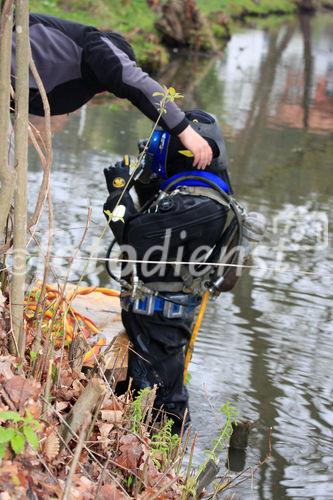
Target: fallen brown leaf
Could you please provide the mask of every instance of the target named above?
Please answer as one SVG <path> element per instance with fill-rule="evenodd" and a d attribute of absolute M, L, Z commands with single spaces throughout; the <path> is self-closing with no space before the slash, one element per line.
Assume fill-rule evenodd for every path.
<path fill-rule="evenodd" d="M 69 388 L 72 386 L 73 382 L 75 379 L 76 378 L 73 372 L 70 368 L 62 370 L 61 371 L 61 386 Z"/>
<path fill-rule="evenodd" d="M 146 482 L 148 486 L 153 487 L 158 483 L 163 475 L 157 469 L 152 460 L 148 457 L 146 465 L 145 463 L 141 464 L 140 469 L 140 470 L 144 470 L 145 468 L 145 472 Z"/>
<path fill-rule="evenodd" d="M 54 431 L 47 437 L 47 438 L 44 444 L 44 452 L 48 460 L 52 460 L 58 455 L 60 447 L 60 443 L 59 438 Z"/>
<path fill-rule="evenodd" d="M 69 402 L 70 401 L 75 397 L 75 391 L 71 389 L 69 389 L 65 387 L 61 387 L 59 391 L 57 391 L 57 396 L 60 398 L 64 399 L 64 400 Z"/>
<path fill-rule="evenodd" d="M 42 404 L 40 400 L 36 401 L 35 401 L 31 398 L 30 398 L 27 403 L 26 406 L 29 411 L 34 418 L 38 420 L 39 419 L 42 412 Z"/>
<path fill-rule="evenodd" d="M 123 500 L 127 498 L 124 494 L 116 485 L 110 484 L 105 484 L 100 490 L 99 494 L 96 498 L 96 500 Z"/>
<path fill-rule="evenodd" d="M 109 436 L 111 431 L 114 427 L 114 424 L 106 423 L 100 423 L 98 424 L 99 430 L 99 434 L 97 434 L 95 438 L 101 447 L 101 449 L 104 453 L 108 453 L 112 444 L 111 445 L 112 441 Z"/>
<path fill-rule="evenodd" d="M 136 472 L 139 466 L 140 460 L 144 452 L 143 445 L 137 437 L 129 434 L 124 436 L 120 440 L 120 447 L 119 447 L 121 454 L 115 460 L 118 464 L 126 469 L 130 472 Z"/>
<path fill-rule="evenodd" d="M 138 495 L 137 500 L 148 500 L 153 497 L 156 492 L 153 488 L 149 487 L 142 492 L 142 493 Z M 160 496 L 159 499 L 160 500 Z"/>
<path fill-rule="evenodd" d="M 11 369 L 15 361 L 15 357 L 9 355 L 7 356 L 0 356 L 0 376 L 2 376 L 7 380 L 13 377 L 15 375 L 14 374 Z"/>
<path fill-rule="evenodd" d="M 21 485 L 21 479 L 22 479 L 19 475 L 18 465 L 8 460 L 3 460 L 1 465 L 0 474 L 0 491 L 7 493 L 11 496 L 8 497 L 12 500 L 14 498 L 25 498 L 21 495 L 23 492 L 23 488 Z"/>
<path fill-rule="evenodd" d="M 75 393 L 75 397 L 79 397 L 79 396 L 84 388 L 83 384 L 79 381 L 81 380 L 74 380 L 73 384 L 72 385 L 73 390 Z"/>
<path fill-rule="evenodd" d="M 114 424 L 118 424 L 121 423 L 123 415 L 123 412 L 119 410 L 101 410 L 101 416 L 102 420 L 106 421 L 106 422 Z"/>
<path fill-rule="evenodd" d="M 69 404 L 68 402 L 62 401 L 57 401 L 55 404 L 55 410 L 60 413 L 67 408 L 68 408 Z"/>
<path fill-rule="evenodd" d="M 95 483 L 91 481 L 86 477 L 82 475 L 74 475 L 71 489 L 69 497 L 70 499 L 87 500 L 92 500 L 95 498 L 93 492 L 95 488 Z"/>
<path fill-rule="evenodd" d="M 7 394 L 18 410 L 22 408 L 27 400 L 32 396 L 37 397 L 40 391 L 40 384 L 32 380 L 28 380 L 22 377 L 23 376 L 16 375 L 4 383 L 3 386 Z"/>
<path fill-rule="evenodd" d="M 113 396 L 109 397 L 107 397 L 103 403 L 102 408 L 104 410 L 123 410 L 124 406 L 124 402 L 119 400 L 121 399 L 120 398 L 116 398 Z"/>
<path fill-rule="evenodd" d="M 101 439 L 106 439 L 114 426 L 114 424 L 108 423 L 104 422 L 106 423 L 103 423 L 99 424 L 99 428 Z"/>

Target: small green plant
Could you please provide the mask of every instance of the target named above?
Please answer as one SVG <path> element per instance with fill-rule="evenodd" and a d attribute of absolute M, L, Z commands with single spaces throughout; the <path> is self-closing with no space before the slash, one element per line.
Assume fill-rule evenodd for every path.
<path fill-rule="evenodd" d="M 183 484 L 181 500 L 186 500 L 189 498 L 196 498 L 197 480 L 195 476 L 190 476 L 186 478 L 186 481 L 184 485 Z"/>
<path fill-rule="evenodd" d="M 220 408 L 220 412 L 224 414 L 226 418 L 226 421 L 222 432 L 223 436 L 223 440 L 224 442 L 229 441 L 230 438 L 233 431 L 233 424 L 237 425 L 237 421 L 238 413 L 237 408 L 233 406 L 232 405 L 229 400 Z"/>
<path fill-rule="evenodd" d="M 200 474 L 206 467 L 209 461 L 212 460 L 218 465 L 218 461 L 217 452 L 222 450 L 224 445 L 228 443 L 230 438 L 233 431 L 233 424 L 237 426 L 237 409 L 228 401 L 220 408 L 220 412 L 224 414 L 226 418 L 226 421 L 218 436 L 214 439 L 213 444 L 211 449 L 205 451 L 206 459 L 203 464 L 199 468 L 196 477 L 197 479 Z"/>
<path fill-rule="evenodd" d="M 130 474 L 127 479 L 127 490 L 130 491 L 134 483 L 134 476 Z"/>
<path fill-rule="evenodd" d="M 176 434 L 172 433 L 173 419 L 168 419 L 157 433 L 152 436 L 151 445 L 152 449 L 151 454 L 152 459 L 157 467 L 160 468 L 162 463 L 166 463 L 174 458 L 175 451 L 177 450 L 180 442 L 180 437 Z"/>
<path fill-rule="evenodd" d="M 148 387 L 140 390 L 137 396 L 131 405 L 131 420 L 132 424 L 131 427 L 131 431 L 136 433 L 140 433 L 141 425 L 146 417 L 148 406 L 147 402 L 152 391 L 152 389 Z"/>
<path fill-rule="evenodd" d="M 37 357 L 37 352 L 32 350 L 29 353 L 30 360 L 33 364 L 36 361 Z"/>
<path fill-rule="evenodd" d="M 20 416 L 19 412 L 11 411 L 4 411 L 0 412 L 0 420 L 12 423 L 9 427 L 0 426 L 0 458 L 3 458 L 7 448 L 9 446 L 16 455 L 22 453 L 24 450 L 26 442 L 35 450 L 37 450 L 39 446 L 39 441 L 35 431 L 40 428 L 40 424 L 31 414 L 27 409 L 25 417 Z"/>
<path fill-rule="evenodd" d="M 168 102 L 173 102 L 177 99 L 179 99 L 183 98 L 183 95 L 177 92 L 176 91 L 174 87 L 171 87 L 167 88 L 164 84 L 163 88 L 164 92 L 155 92 L 151 95 L 156 96 L 160 96 L 161 100 L 158 104 L 158 111 L 162 114 L 167 112 L 166 106 Z"/>

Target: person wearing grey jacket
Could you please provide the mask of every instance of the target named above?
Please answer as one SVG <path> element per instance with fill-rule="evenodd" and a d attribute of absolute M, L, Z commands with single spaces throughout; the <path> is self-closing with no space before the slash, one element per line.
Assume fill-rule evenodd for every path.
<path fill-rule="evenodd" d="M 109 91 L 118 97 L 128 99 L 152 121 L 156 121 L 159 113 L 154 93 L 163 91 L 161 86 L 137 65 L 132 47 L 121 35 L 115 32 L 102 32 L 92 27 L 46 15 L 30 14 L 30 39 L 32 55 L 46 90 L 52 115 L 66 114 L 79 108 L 100 92 Z M 179 138 L 184 146 L 194 154 L 194 165 L 198 168 L 205 168 L 212 160 L 212 152 L 209 145 L 190 125 L 184 114 L 175 103 L 169 102 L 160 123 L 163 128 Z M 29 76 L 29 112 L 35 115 L 44 115 L 43 106 L 40 94 L 32 74 Z M 12 50 L 12 84 L 15 89 L 15 58 L 16 36 L 14 27 Z"/>

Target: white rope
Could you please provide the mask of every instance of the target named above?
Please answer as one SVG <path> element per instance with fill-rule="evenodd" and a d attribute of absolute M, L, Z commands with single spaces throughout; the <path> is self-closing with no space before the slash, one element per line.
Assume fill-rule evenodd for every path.
<path fill-rule="evenodd" d="M 96 262 L 96 261 L 116 263 L 146 264 L 173 265 L 184 265 L 193 266 L 200 265 L 204 266 L 227 267 L 232 267 L 244 269 L 254 269 L 262 271 L 272 271 L 278 273 L 291 273 L 312 276 L 332 278 L 332 274 L 324 274 L 316 272 L 297 270 L 292 268 L 286 269 L 280 269 L 276 267 L 263 267 L 254 265 L 221 263 L 211 262 L 189 261 L 164 261 L 150 260 L 128 259 L 115 258 L 80 256 L 53 255 L 49 257 L 54 260 L 79 260 Z M 27 252 L 26 257 L 43 257 L 39 254 L 28 254 Z M 6 255 L 13 255 L 11 252 Z"/>

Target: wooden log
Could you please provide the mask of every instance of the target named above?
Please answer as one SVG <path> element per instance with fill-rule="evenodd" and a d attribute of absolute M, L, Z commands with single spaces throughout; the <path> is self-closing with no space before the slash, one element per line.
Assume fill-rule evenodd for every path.
<path fill-rule="evenodd" d="M 197 481 L 196 494 L 199 497 L 203 491 L 205 489 L 211 484 L 216 477 L 219 471 L 219 466 L 211 459 L 210 459 L 207 464 L 205 468 L 200 474 Z"/>
<path fill-rule="evenodd" d="M 253 422 L 245 420 L 237 423 L 238 424 L 232 423 L 233 432 L 230 438 L 229 446 L 233 449 L 243 450 L 247 449 L 249 436 L 250 431 L 253 426 Z"/>
<path fill-rule="evenodd" d="M 71 410 L 66 419 L 66 422 L 61 425 L 59 432 L 63 440 L 62 447 L 70 441 L 84 423 L 84 420 L 87 413 L 91 413 L 92 414 L 95 407 L 106 392 L 105 384 L 99 379 L 96 377 L 90 380 Z"/>

